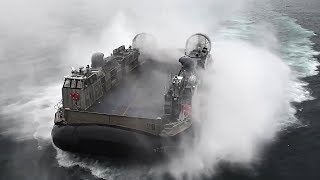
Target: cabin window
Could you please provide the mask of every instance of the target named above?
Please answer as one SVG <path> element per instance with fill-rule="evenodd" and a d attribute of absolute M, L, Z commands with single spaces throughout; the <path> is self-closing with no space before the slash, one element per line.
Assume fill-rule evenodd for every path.
<path fill-rule="evenodd" d="M 76 88 L 76 80 L 74 78 L 71 82 L 71 88 Z"/>
<path fill-rule="evenodd" d="M 69 88 L 70 86 L 71 79 L 70 81 L 70 79 L 66 79 L 64 83 L 64 86 L 62 87 Z"/>
<path fill-rule="evenodd" d="M 83 82 L 80 80 L 78 80 L 77 83 L 77 88 L 80 89 L 83 87 Z"/>

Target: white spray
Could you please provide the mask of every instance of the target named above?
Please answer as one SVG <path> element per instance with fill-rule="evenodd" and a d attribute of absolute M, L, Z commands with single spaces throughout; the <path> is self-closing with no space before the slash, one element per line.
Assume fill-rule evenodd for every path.
<path fill-rule="evenodd" d="M 195 117 L 201 125 L 200 130 L 197 134 L 197 141 L 191 146 L 187 143 L 183 145 L 186 153 L 180 158 L 173 159 L 171 163 L 168 167 L 168 171 L 177 177 L 183 177 L 185 174 L 191 177 L 214 173 L 216 165 L 220 162 L 226 162 L 234 164 L 241 164 L 247 166 L 259 159 L 260 152 L 264 144 L 272 140 L 281 127 L 281 121 L 287 120 L 286 116 L 290 107 L 288 94 L 289 76 L 290 71 L 287 65 L 284 64 L 281 59 L 264 49 L 257 48 L 247 43 L 238 41 L 225 41 L 227 42 L 216 43 L 214 53 L 214 62 L 213 66 L 203 73 L 204 78 L 203 83 L 206 90 L 199 92 L 200 101 L 207 101 L 196 108 Z"/>

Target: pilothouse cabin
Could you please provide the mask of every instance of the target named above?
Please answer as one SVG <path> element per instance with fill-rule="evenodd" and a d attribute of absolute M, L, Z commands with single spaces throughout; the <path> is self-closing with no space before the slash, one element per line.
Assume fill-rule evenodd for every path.
<path fill-rule="evenodd" d="M 89 64 L 85 69 L 82 67 L 77 70 L 72 70 L 72 75 L 66 76 L 62 90 L 63 100 L 63 107 L 73 110 L 86 110 L 91 107 L 94 103 L 112 88 L 116 86 L 123 77 L 123 76 L 131 71 L 139 65 L 138 58 L 139 54 L 138 50 L 130 48 L 126 50 L 124 46 L 120 46 L 120 47 L 114 50 L 112 55 L 105 58 L 103 53 L 96 53 L 92 55 L 91 61 L 92 63 L 90 68 Z"/>

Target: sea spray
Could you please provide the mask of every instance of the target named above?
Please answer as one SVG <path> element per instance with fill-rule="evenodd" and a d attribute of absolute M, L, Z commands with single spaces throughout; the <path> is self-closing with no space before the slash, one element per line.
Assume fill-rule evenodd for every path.
<path fill-rule="evenodd" d="M 255 47 L 247 43 L 239 41 L 216 42 L 215 47 L 214 64 L 207 71 L 203 72 L 203 82 L 208 90 L 199 92 L 201 96 L 205 96 L 207 102 L 201 103 L 202 107 L 197 107 L 201 112 L 201 117 L 195 117 L 200 124 L 200 128 L 196 138 L 197 142 L 192 145 L 188 144 L 182 144 L 184 151 L 184 156 L 177 158 L 172 157 L 172 161 L 169 165 L 167 170 L 177 178 L 181 178 L 186 176 L 192 178 L 207 174 L 210 175 L 214 173 L 219 162 L 226 162 L 234 164 L 240 164 L 243 166 L 248 167 L 259 159 L 261 150 L 266 143 L 270 142 L 282 127 L 281 121 L 285 121 L 287 115 L 290 108 L 288 93 L 290 71 L 287 65 L 278 57 L 267 50 Z"/>

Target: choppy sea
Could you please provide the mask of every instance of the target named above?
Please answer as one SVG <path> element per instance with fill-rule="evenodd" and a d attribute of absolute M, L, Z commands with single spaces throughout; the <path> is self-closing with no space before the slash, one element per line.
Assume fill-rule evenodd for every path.
<path fill-rule="evenodd" d="M 86 8 L 74 1 L 65 4 L 73 7 L 67 14 L 65 7 L 50 8 L 50 10 L 40 10 L 44 3 L 40 3 L 39 8 L 32 7 L 27 3 L 0 3 L 0 9 L 14 9 L 17 4 L 26 7 L 13 10 L 13 18 L 0 18 L 0 48 L 0 79 L 2 83 L 0 87 L 0 179 L 6 180 L 11 179 L 35 180 L 90 179 L 172 179 L 177 178 L 186 179 L 190 178 L 199 179 L 282 179 L 302 179 L 315 180 L 320 179 L 319 165 L 320 161 L 320 102 L 318 98 L 320 94 L 320 78 L 318 74 L 320 43 L 319 32 L 320 34 L 320 1 L 316 0 L 300 1 L 296 0 L 265 1 L 250 1 L 250 8 L 225 18 L 212 26 L 212 31 L 206 33 L 213 39 L 213 58 L 215 54 L 215 45 L 220 59 L 224 58 L 221 51 L 232 54 L 221 48 L 221 44 L 240 41 L 250 44 L 250 48 L 244 48 L 243 51 L 256 50 L 252 47 L 262 48 L 276 56 L 290 69 L 286 91 L 290 106 L 281 117 L 279 129 L 264 141 L 263 150 L 259 151 L 258 160 L 252 159 L 248 163 L 246 158 L 238 160 L 233 164 L 231 160 L 224 165 L 213 163 L 205 163 L 203 169 L 213 169 L 209 171 L 200 172 L 195 176 L 180 176 L 170 175 L 171 171 L 157 172 L 163 169 L 158 167 L 170 167 L 175 164 L 157 164 L 155 168 L 148 164 L 129 162 L 108 157 L 93 157 L 64 152 L 56 148 L 52 145 L 50 133 L 53 125 L 54 107 L 61 98 L 60 91 L 62 78 L 73 64 L 80 65 L 87 62 L 80 56 L 86 56 L 89 62 L 90 54 L 85 54 L 89 48 L 78 45 L 85 42 L 94 47 L 100 48 L 95 43 L 100 36 L 103 27 L 98 24 L 103 22 L 103 17 L 97 17 L 93 15 L 87 15 Z M 120 24 L 105 22 L 114 28 L 106 32 L 115 35 L 112 40 L 126 39 L 131 35 L 122 30 L 123 15 L 120 15 Z M 263 77 L 257 80 L 265 81 L 269 83 L 269 79 Z M 236 63 L 232 68 L 243 68 Z M 210 21 L 209 15 L 202 22 Z M 45 22 L 38 16 L 45 16 Z M 112 48 L 113 44 L 109 43 L 108 47 Z M 251 52 L 243 52 L 243 56 Z M 236 57 L 241 61 L 244 57 Z M 46 7 L 55 4 L 51 2 Z M 111 19 L 106 14 L 105 19 Z M 200 9 L 205 7 L 198 4 Z M 49 21 L 56 21 L 52 25 Z M 272 71 L 269 66 L 265 68 Z M 232 48 L 238 48 L 241 44 Z M 237 152 L 225 150 L 231 153 Z M 183 29 L 173 31 L 183 31 Z M 239 156 L 244 155 L 239 152 Z M 185 161 L 189 163 L 194 161 Z"/>

